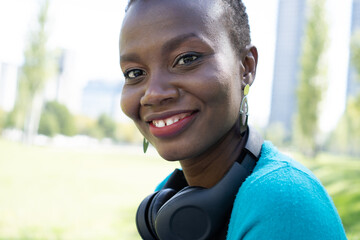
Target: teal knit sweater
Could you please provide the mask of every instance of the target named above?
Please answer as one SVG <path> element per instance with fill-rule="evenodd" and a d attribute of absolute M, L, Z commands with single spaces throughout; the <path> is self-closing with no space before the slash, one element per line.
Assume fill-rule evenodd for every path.
<path fill-rule="evenodd" d="M 329 240 L 346 239 L 346 235 L 339 216 L 331 199 L 324 188 L 316 177 L 307 169 L 299 163 L 281 153 L 269 142 L 265 141 L 262 147 L 261 156 L 252 174 L 248 177 L 239 190 L 235 200 L 228 229 L 227 240 L 320 240 Z M 167 179 L 156 188 L 159 189 L 163 186 Z"/>
<path fill-rule="evenodd" d="M 265 141 L 262 147 L 261 156 L 252 174 L 248 177 L 239 190 L 233 208 L 229 226 L 227 239 L 232 240 L 238 239 L 249 240 L 269 240 L 273 239 L 282 240 L 329 240 L 346 239 L 345 233 L 340 218 L 332 201 L 324 188 L 316 177 L 307 169 L 299 163 L 281 153 L 269 142 Z"/>

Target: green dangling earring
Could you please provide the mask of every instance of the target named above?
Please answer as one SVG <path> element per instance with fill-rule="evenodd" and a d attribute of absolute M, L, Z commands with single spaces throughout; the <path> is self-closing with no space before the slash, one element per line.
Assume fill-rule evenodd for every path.
<path fill-rule="evenodd" d="M 143 151 L 145 154 L 147 150 L 149 145 L 149 141 L 144 137 L 143 142 Z"/>
<path fill-rule="evenodd" d="M 250 85 L 248 84 L 247 84 L 244 89 L 243 99 L 242 99 L 240 107 L 240 134 L 243 135 L 244 135 L 247 129 L 248 125 L 248 115 L 249 113 L 247 96 L 249 92 Z M 243 119 L 245 118 L 245 123 L 243 123 Z"/>

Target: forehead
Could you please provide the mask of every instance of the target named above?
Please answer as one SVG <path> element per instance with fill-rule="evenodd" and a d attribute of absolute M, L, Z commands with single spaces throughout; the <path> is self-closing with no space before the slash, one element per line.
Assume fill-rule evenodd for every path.
<path fill-rule="evenodd" d="M 162 14 L 170 12 L 173 13 L 178 13 L 186 15 L 186 13 L 195 13 L 195 15 L 201 15 L 202 18 L 206 15 L 215 17 L 222 13 L 223 7 L 223 2 L 220 0 L 135 0 L 129 7 L 127 13 L 132 13 L 125 16 L 134 14 L 143 17 L 146 13 L 155 14 Z"/>
<path fill-rule="evenodd" d="M 215 41 L 227 34 L 222 21 L 224 13 L 221 1 L 210 0 L 136 0 L 129 8 L 123 22 L 120 38 L 120 52 L 124 47 L 128 48 L 132 45 L 136 46 L 139 39 L 143 43 L 146 36 L 149 44 L 152 40 L 157 41 L 161 38 L 172 37 L 178 35 L 184 35 L 193 33 L 199 36 L 205 35 Z"/>

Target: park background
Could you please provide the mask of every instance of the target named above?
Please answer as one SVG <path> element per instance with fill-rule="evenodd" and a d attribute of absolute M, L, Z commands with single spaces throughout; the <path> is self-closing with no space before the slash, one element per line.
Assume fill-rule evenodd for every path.
<path fill-rule="evenodd" d="M 135 229 L 134 216 L 138 203 L 178 164 L 165 162 L 158 156 L 153 148 L 144 156 L 141 147 L 142 139 L 134 126 L 121 112 L 119 104 L 123 79 L 119 66 L 118 39 L 126 1 L 64 0 L 41 1 L 37 0 L 0 0 L 0 217 L 0 240 L 75 239 L 139 239 Z M 360 38 L 357 30 L 360 26 L 360 0 L 337 1 L 333 0 L 245 0 L 250 20 L 252 40 L 259 50 L 259 62 L 256 80 L 250 91 L 250 122 L 260 130 L 266 138 L 274 142 L 280 149 L 309 167 L 322 182 L 332 197 L 339 212 L 349 239 L 360 239 L 360 101 L 360 83 L 359 79 L 360 53 Z"/>

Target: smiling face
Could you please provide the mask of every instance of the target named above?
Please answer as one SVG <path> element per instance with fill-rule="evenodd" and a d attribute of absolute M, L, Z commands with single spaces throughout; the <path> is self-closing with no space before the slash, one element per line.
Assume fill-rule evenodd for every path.
<path fill-rule="evenodd" d="M 121 105 L 123 112 L 132 119 L 145 138 L 149 140 L 163 158 L 170 160 L 181 160 L 196 157 L 204 153 L 210 149 L 231 130 L 238 118 L 241 98 L 242 81 L 245 69 L 241 61 L 241 57 L 237 54 L 231 43 L 230 37 L 221 20 L 223 10 L 219 1 L 169 0 L 153 0 L 151 1 L 137 1 L 132 4 L 125 17 L 120 37 L 120 62 L 121 68 L 125 75 L 125 85 L 122 92 Z"/>

